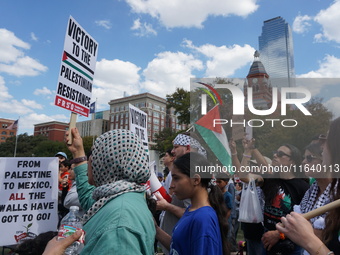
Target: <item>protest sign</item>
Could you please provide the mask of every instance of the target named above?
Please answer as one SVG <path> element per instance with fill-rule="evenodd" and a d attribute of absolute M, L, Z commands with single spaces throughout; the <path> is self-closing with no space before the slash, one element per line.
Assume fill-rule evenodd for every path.
<path fill-rule="evenodd" d="M 16 158 L 0 158 L 0 224 L 1 228 L 0 237 L 0 246 L 9 245 L 14 245 L 23 240 L 36 237 L 40 233 L 57 230 L 58 218 L 58 159 L 57 157 L 45 158 Z"/>
<path fill-rule="evenodd" d="M 246 134 L 246 138 L 247 140 L 251 140 L 253 137 L 253 127 L 249 125 L 248 124 L 247 122 L 246 131 L 245 129 Z"/>
<path fill-rule="evenodd" d="M 56 92 L 55 105 L 82 115 L 88 117 L 92 92 L 92 86 L 98 50 L 98 43 L 70 16 L 66 32 L 64 47 Z"/>
<path fill-rule="evenodd" d="M 147 134 L 148 128 L 147 130 L 148 117 L 146 113 L 138 108 L 133 106 L 134 105 L 129 104 L 129 123 L 130 131 L 131 131 L 137 134 L 137 136 L 141 139 L 146 150 L 148 151 L 148 132 Z"/>

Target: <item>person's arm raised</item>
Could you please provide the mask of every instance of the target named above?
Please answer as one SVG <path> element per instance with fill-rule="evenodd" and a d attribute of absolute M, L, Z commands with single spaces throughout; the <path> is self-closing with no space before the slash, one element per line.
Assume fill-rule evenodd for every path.
<path fill-rule="evenodd" d="M 73 155 L 73 159 L 76 159 L 86 157 L 85 151 L 84 150 L 82 137 L 80 135 L 77 128 L 72 128 L 72 129 L 66 132 L 65 139 L 66 144 L 69 150 L 72 154 Z M 75 167 L 76 166 L 83 164 L 87 162 L 87 160 L 84 160 L 78 163 L 75 163 Z M 69 132 L 72 132 L 72 141 L 69 141 Z"/>
<path fill-rule="evenodd" d="M 250 168 L 250 164 L 249 163 L 252 157 L 255 144 L 255 139 L 248 140 L 244 139 L 242 141 L 242 146 L 243 144 L 244 151 L 241 163 L 240 180 L 247 183 L 249 182 L 251 178 L 255 180 L 256 185 L 261 186 L 262 186 L 263 182 L 263 177 L 257 174 L 254 174 L 246 170 L 252 170 L 248 168 Z"/>
<path fill-rule="evenodd" d="M 232 137 L 229 141 L 229 146 L 231 153 L 232 164 L 236 169 L 236 170 L 238 173 L 241 165 L 241 164 L 238 158 L 236 146 L 236 142 L 235 142 Z"/>
<path fill-rule="evenodd" d="M 262 166 L 266 167 L 267 170 L 269 166 L 269 164 L 265 158 L 260 151 L 256 148 L 255 143 L 256 142 L 254 138 L 253 138 L 247 142 L 247 145 L 250 150 L 251 148 L 253 158 L 256 160 L 257 164 L 261 169 Z"/>

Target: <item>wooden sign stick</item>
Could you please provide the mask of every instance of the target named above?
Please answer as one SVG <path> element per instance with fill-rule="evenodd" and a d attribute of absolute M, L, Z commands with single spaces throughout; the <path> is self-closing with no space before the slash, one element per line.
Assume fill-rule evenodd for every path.
<path fill-rule="evenodd" d="M 304 214 L 301 215 L 308 220 L 315 217 L 319 215 L 321 215 L 329 211 L 337 208 L 340 207 L 340 199 L 339 199 L 330 203 L 318 208 Z"/>
<path fill-rule="evenodd" d="M 76 127 L 77 114 L 73 112 L 71 112 L 69 127 L 69 131 L 68 140 L 67 144 L 71 145 L 72 143 L 73 138 L 71 130 L 72 128 Z"/>

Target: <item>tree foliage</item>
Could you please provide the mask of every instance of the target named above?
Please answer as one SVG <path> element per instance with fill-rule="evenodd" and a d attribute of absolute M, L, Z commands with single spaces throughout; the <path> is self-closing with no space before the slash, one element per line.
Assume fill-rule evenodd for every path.
<path fill-rule="evenodd" d="M 53 157 L 57 152 L 61 151 L 66 153 L 69 159 L 71 156 L 65 144 L 61 142 L 57 141 L 45 140 L 47 141 L 43 141 L 37 145 L 33 152 L 34 156 L 39 157 Z"/>
<path fill-rule="evenodd" d="M 298 109 L 287 109 L 287 113 L 286 116 L 252 116 L 252 119 L 262 119 L 265 123 L 264 127 L 253 128 L 253 135 L 256 140 L 257 146 L 262 153 L 268 157 L 272 157 L 272 151 L 277 150 L 278 147 L 285 143 L 289 143 L 300 149 L 303 154 L 304 148 L 309 144 L 314 136 L 320 134 L 326 134 L 332 118 L 332 113 L 322 104 L 322 100 L 318 98 L 314 98 L 304 106 L 309 110 L 312 115 L 305 115 Z M 291 119 L 296 121 L 297 125 L 294 127 L 285 127 L 281 124 L 284 119 L 286 120 Z M 273 128 L 270 123 L 264 119 L 280 119 L 280 121 L 276 121 Z M 288 121 L 283 124 L 285 125 L 293 126 L 294 122 Z"/>
<path fill-rule="evenodd" d="M 164 128 L 164 129 L 155 135 L 154 142 L 157 144 L 151 147 L 151 149 L 156 150 L 158 151 L 161 157 L 165 154 L 166 150 L 170 149 L 173 147 L 172 142 L 179 132 L 175 132 L 173 129 L 169 128 Z"/>
<path fill-rule="evenodd" d="M 168 109 L 172 107 L 175 109 L 175 114 L 178 114 L 178 118 L 179 124 L 189 124 L 190 122 L 190 110 L 189 112 L 190 104 L 190 92 L 182 88 L 177 88 L 175 92 L 171 94 L 166 95 L 167 105 Z"/>
<path fill-rule="evenodd" d="M 64 142 L 54 141 L 48 140 L 47 136 L 29 136 L 26 132 L 25 134 L 21 134 L 17 137 L 11 137 L 7 139 L 5 143 L 0 143 L 0 157 L 14 157 L 15 146 L 16 138 L 17 141 L 16 157 L 53 157 L 57 152 L 62 151 L 67 154 L 68 158 L 72 158 L 72 156 Z M 91 148 L 93 140 L 93 137 L 83 137 L 83 140 L 85 152 L 88 152 Z"/>
<path fill-rule="evenodd" d="M 93 145 L 94 141 L 96 138 L 97 137 L 87 136 L 82 138 L 83 140 L 83 144 L 85 152 L 86 153 L 88 153 L 91 149 L 91 148 Z"/>
<path fill-rule="evenodd" d="M 63 151 L 68 155 L 68 150 L 66 146 L 63 142 L 53 141 L 48 140 L 48 138 L 44 136 L 29 136 L 26 132 L 25 134 L 21 134 L 16 137 L 12 137 L 7 139 L 5 143 L 0 144 L 0 157 L 13 157 L 15 148 L 16 138 L 17 141 L 16 157 L 53 157 L 58 151 Z"/>

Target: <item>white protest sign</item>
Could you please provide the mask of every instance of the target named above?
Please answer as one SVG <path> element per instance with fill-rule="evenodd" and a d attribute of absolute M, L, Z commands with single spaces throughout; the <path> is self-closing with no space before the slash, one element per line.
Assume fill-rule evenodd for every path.
<path fill-rule="evenodd" d="M 129 104 L 129 123 L 130 131 L 131 131 L 137 134 L 137 136 L 141 139 L 146 150 L 148 151 L 148 132 L 147 134 L 148 128 L 147 130 L 148 117 L 146 113 L 138 108 L 133 106 L 134 105 Z"/>
<path fill-rule="evenodd" d="M 31 157 L 27 158 L 11 157 L 12 158 L 0 158 L 0 230 L 0 246 L 9 245 L 14 245 L 23 240 L 34 237 L 41 233 L 49 231 L 56 231 L 58 222 L 58 180 L 59 162 L 57 157 L 39 158 L 35 158 Z"/>
<path fill-rule="evenodd" d="M 55 105 L 82 115 L 88 117 L 92 92 L 92 86 L 98 50 L 98 43 L 76 22 L 72 16 L 70 16 L 66 32 L 64 47 L 56 92 Z"/>
<path fill-rule="evenodd" d="M 249 126 L 247 121 L 247 125 L 245 129 L 246 134 L 246 138 L 247 140 L 251 140 L 253 137 L 253 130 L 252 126 Z"/>

